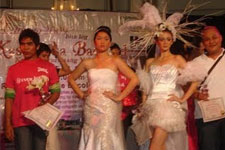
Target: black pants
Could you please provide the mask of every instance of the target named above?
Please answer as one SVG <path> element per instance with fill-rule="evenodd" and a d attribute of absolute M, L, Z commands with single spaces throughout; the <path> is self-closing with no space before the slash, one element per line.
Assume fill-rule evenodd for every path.
<path fill-rule="evenodd" d="M 199 150 L 225 150 L 225 119 L 222 119 L 205 123 L 204 124 L 203 119 L 196 119 L 196 123 L 198 132 L 198 142 Z"/>
<path fill-rule="evenodd" d="M 125 138 L 127 135 L 127 131 L 130 125 L 131 127 L 132 123 L 132 119 L 133 115 L 131 112 L 123 121 L 123 126 Z"/>
<path fill-rule="evenodd" d="M 15 144 L 16 150 L 45 150 L 46 148 L 46 143 L 47 137 L 45 131 L 40 128 L 39 126 L 35 125 L 28 125 L 30 126 L 25 126 L 14 128 L 15 138 Z"/>

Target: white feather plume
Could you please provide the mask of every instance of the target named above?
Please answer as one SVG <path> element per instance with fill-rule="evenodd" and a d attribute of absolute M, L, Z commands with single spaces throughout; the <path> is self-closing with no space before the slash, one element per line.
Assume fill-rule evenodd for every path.
<path fill-rule="evenodd" d="M 137 66 L 136 73 L 139 79 L 140 83 L 140 90 L 144 91 L 145 93 L 145 94 L 149 95 L 151 91 L 153 84 L 152 80 L 149 73 L 148 73 L 144 70 L 142 68 L 140 62 L 140 60 L 137 61 Z"/>
<path fill-rule="evenodd" d="M 191 5 L 191 0 L 190 1 L 182 13 L 178 12 L 174 13 L 171 15 L 166 19 L 165 20 L 166 14 L 166 9 L 167 3 L 164 3 L 164 8 L 163 15 L 162 13 L 163 18 L 161 18 L 159 11 L 156 7 L 151 4 L 147 2 L 140 8 L 140 14 L 144 17 L 140 20 L 129 21 L 122 25 L 119 29 L 119 33 L 122 34 L 126 32 L 131 32 L 135 33 L 138 37 L 139 38 L 135 41 L 131 42 L 130 46 L 131 45 L 135 45 L 138 43 L 143 47 L 141 48 L 139 54 L 144 50 L 148 50 L 146 49 L 155 42 L 154 38 L 167 29 L 172 32 L 174 42 L 177 38 L 189 46 L 191 47 L 195 47 L 192 43 L 186 40 L 183 36 L 187 36 L 192 37 L 197 35 L 201 35 L 199 33 L 199 29 L 205 24 L 201 23 L 202 19 L 198 19 L 194 21 L 190 22 L 187 21 L 188 14 L 194 9 L 195 9 L 205 4 L 195 5 Z M 181 19 L 183 18 L 186 13 L 186 21 L 182 23 L 180 23 Z M 195 28 L 190 28 L 193 27 L 194 24 Z"/>
<path fill-rule="evenodd" d="M 171 15 L 166 19 L 166 23 L 168 23 L 174 26 L 178 25 L 180 21 L 183 17 L 183 14 L 178 12 L 174 13 Z"/>
<path fill-rule="evenodd" d="M 119 27 L 119 32 L 121 35 L 125 33 L 125 32 L 137 30 L 142 29 L 142 30 L 146 29 L 150 31 L 153 30 L 156 25 L 162 22 L 162 20 L 159 13 L 158 9 L 154 6 L 148 3 L 146 3 L 140 8 L 140 12 L 143 17 L 141 20 L 138 20 L 126 22 L 126 23 Z"/>
<path fill-rule="evenodd" d="M 143 20 L 147 23 L 146 24 L 150 25 L 151 29 L 153 27 L 151 26 L 156 26 L 158 24 L 162 22 L 162 20 L 159 13 L 158 9 L 153 5 L 150 4 L 150 3 L 146 3 L 141 7 L 140 12 L 143 16 Z"/>

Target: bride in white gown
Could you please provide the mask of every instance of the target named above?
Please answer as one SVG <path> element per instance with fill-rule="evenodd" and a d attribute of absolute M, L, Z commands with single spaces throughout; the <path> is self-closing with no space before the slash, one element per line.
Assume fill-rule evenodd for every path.
<path fill-rule="evenodd" d="M 111 32 L 109 28 L 105 26 L 100 26 L 96 31 L 94 37 L 94 42 L 97 53 L 95 57 L 90 59 L 86 59 L 82 61 L 74 71 L 70 74 L 69 78 L 69 82 L 74 91 L 78 94 L 79 97 L 85 100 L 84 109 L 84 123 L 81 135 L 79 150 L 125 150 L 124 138 L 120 116 L 121 112 L 121 105 L 120 101 L 130 93 L 135 87 L 138 83 L 137 77 L 135 74 L 120 58 L 111 56 L 107 52 L 111 44 Z M 81 91 L 75 81 L 84 71 L 88 72 L 89 87 L 87 92 Z M 131 79 L 126 89 L 122 93 L 118 92 L 117 86 L 118 72 L 122 73 L 126 76 Z"/>

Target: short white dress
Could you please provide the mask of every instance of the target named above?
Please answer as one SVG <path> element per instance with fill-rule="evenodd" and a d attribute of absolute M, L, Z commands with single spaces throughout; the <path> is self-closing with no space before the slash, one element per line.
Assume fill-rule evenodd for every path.
<path fill-rule="evenodd" d="M 153 131 L 155 127 L 159 127 L 165 130 L 169 133 L 166 143 L 166 150 L 184 150 L 188 149 L 187 141 L 186 126 L 186 113 L 187 107 L 186 103 L 181 104 L 175 101 L 168 101 L 169 95 L 172 94 L 176 95 L 178 97 L 182 97 L 183 93 L 180 84 L 185 84 L 189 81 L 198 81 L 204 79 L 205 75 L 207 74 L 207 70 L 200 70 L 198 69 L 198 73 L 195 73 L 195 68 L 197 69 L 196 65 L 193 63 L 189 63 L 185 69 L 181 70 L 177 69 L 174 65 L 168 64 L 162 66 L 154 65 L 150 65 L 150 71 L 148 75 L 151 81 L 151 91 L 150 91 L 146 101 L 141 105 L 139 115 L 135 115 L 133 122 L 133 126 L 139 145 L 143 144 L 152 137 Z M 143 80 L 144 77 L 139 75 L 139 79 Z"/>

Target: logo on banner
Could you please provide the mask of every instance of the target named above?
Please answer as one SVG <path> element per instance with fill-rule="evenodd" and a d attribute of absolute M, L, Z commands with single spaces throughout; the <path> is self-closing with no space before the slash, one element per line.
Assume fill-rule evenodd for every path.
<path fill-rule="evenodd" d="M 73 46 L 73 52 L 75 56 L 86 56 L 84 55 L 89 56 L 93 56 L 94 54 L 94 50 L 90 49 L 92 48 L 87 48 L 86 46 L 86 42 L 82 41 L 80 41 L 76 42 Z"/>
<path fill-rule="evenodd" d="M 5 48 L 7 47 L 7 44 L 11 43 L 11 40 L 5 40 L 7 41 L 0 40 L 0 55 L 1 55 L 6 58 L 9 59 L 13 57 L 15 55 L 21 55 L 21 51 L 20 53 L 19 48 L 13 49 L 9 49 Z"/>

